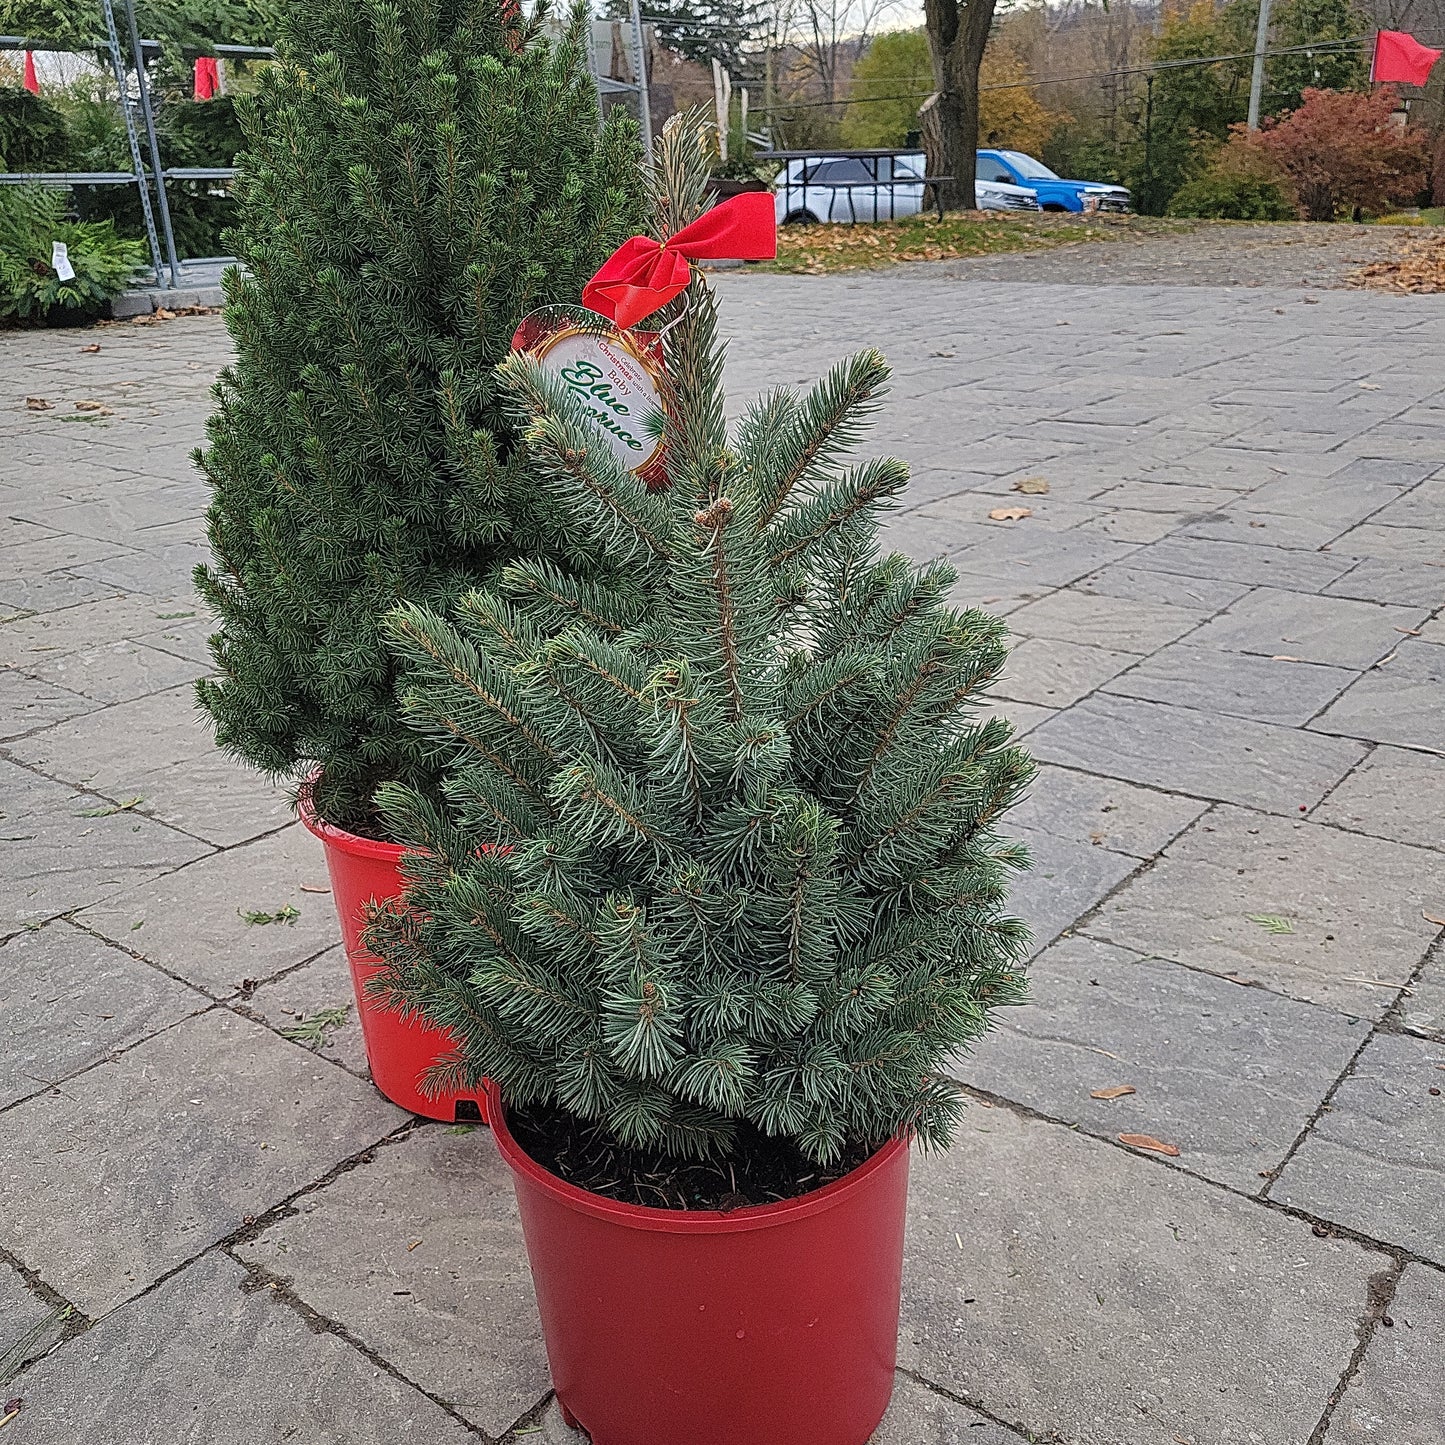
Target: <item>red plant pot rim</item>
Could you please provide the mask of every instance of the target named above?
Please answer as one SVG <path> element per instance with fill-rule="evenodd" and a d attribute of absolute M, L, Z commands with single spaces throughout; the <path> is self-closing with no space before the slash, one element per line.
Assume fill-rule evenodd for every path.
<path fill-rule="evenodd" d="M 304 827 L 325 844 L 329 844 L 353 856 L 369 857 L 394 862 L 398 861 L 407 850 L 401 845 L 366 838 L 349 832 L 323 819 L 316 810 L 312 794 L 313 786 L 320 773 L 315 771 L 302 783 L 298 796 L 298 812 Z"/>
<path fill-rule="evenodd" d="M 629 1204 L 589 1192 L 558 1177 L 533 1160 L 510 1133 L 500 1090 L 490 1079 L 485 1084 L 488 1120 L 504 1160 L 516 1174 L 569 1208 L 621 1226 L 654 1233 L 709 1234 L 742 1232 L 776 1227 L 831 1209 L 860 1189 L 899 1152 L 910 1147 L 907 1135 L 896 1136 L 843 1178 L 793 1199 L 729 1211 L 679 1210 Z"/>

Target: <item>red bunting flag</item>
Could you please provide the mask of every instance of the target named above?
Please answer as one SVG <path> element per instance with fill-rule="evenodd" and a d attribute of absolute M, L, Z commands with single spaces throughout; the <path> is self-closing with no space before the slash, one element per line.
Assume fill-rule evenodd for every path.
<path fill-rule="evenodd" d="M 665 241 L 637 235 L 622 244 L 585 285 L 582 296 L 583 305 L 611 319 L 620 329 L 627 330 L 680 294 L 689 285 L 691 260 L 728 258 L 746 260 L 772 259 L 776 254 L 775 198 L 768 192 L 747 192 L 720 203 Z"/>
<path fill-rule="evenodd" d="M 1377 32 L 1370 76 L 1372 82 L 1395 82 L 1423 86 L 1427 81 L 1433 66 L 1440 58 L 1443 51 L 1425 46 L 1405 32 L 1381 30 Z"/>
<path fill-rule="evenodd" d="M 24 78 L 23 83 L 26 90 L 36 95 L 40 95 L 40 86 L 37 75 L 32 52 L 27 50 L 24 55 Z"/>
<path fill-rule="evenodd" d="M 196 101 L 210 100 L 220 89 L 218 62 L 214 57 L 197 57 L 194 66 L 194 81 L 193 96 Z"/>

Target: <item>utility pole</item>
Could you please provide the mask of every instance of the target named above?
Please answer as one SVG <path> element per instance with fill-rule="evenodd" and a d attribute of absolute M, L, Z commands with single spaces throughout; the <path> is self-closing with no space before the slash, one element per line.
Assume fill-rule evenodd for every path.
<path fill-rule="evenodd" d="M 1270 0 L 1260 0 L 1260 4 L 1247 117 L 1247 128 L 1251 131 L 1258 131 L 1265 67 L 1265 57 L 1268 41 Z"/>
<path fill-rule="evenodd" d="M 654 150 L 645 36 L 640 10 L 639 0 L 630 0 L 629 15 L 633 36 L 634 64 L 639 110 L 639 119 L 646 160 L 651 166 Z"/>

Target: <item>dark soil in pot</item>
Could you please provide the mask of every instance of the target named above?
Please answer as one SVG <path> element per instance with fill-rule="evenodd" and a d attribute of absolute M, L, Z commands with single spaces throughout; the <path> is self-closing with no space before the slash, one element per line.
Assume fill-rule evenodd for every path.
<path fill-rule="evenodd" d="M 841 1160 L 823 1169 L 789 1142 L 767 1137 L 748 1124 L 741 1124 L 727 1158 L 717 1161 L 688 1161 L 618 1146 L 595 1127 L 552 1104 L 508 1108 L 508 1126 L 520 1146 L 536 1163 L 567 1182 L 598 1195 L 637 1206 L 702 1211 L 724 1211 L 776 1203 L 817 1190 L 844 1177 L 868 1159 L 880 1145 L 859 1142 L 846 1147 Z"/>

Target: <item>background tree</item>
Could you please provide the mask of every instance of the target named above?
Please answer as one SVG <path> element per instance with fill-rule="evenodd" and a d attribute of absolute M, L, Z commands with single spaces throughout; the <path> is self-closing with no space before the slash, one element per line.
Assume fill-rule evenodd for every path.
<path fill-rule="evenodd" d="M 1304 219 L 1327 222 L 1356 211 L 1377 212 L 1414 199 L 1427 183 L 1429 156 L 1424 133 L 1401 128 L 1393 120 L 1400 101 L 1393 87 L 1386 86 L 1369 93 L 1305 90 L 1301 107 L 1243 142 L 1257 145 L 1275 161 L 1293 185 Z"/>
<path fill-rule="evenodd" d="M 522 28 L 499 0 L 309 0 L 291 5 L 258 95 L 241 106 L 248 142 L 237 190 L 242 218 L 232 238 L 246 271 L 229 273 L 227 320 L 237 360 L 222 372 L 202 465 L 214 488 L 208 521 L 214 564 L 197 570 L 197 585 L 221 622 L 212 646 L 220 676 L 199 686 L 223 748 L 271 774 L 294 777 L 320 767 L 319 807 L 335 824 L 368 830 L 375 786 L 398 777 L 424 787 L 432 776 L 423 747 L 398 718 L 380 618 L 402 597 L 443 610 L 499 560 L 557 544 L 536 523 L 533 485 L 516 450 L 491 374 L 523 313 L 543 304 L 576 301 L 589 274 L 642 220 L 641 182 L 633 126 L 616 110 L 599 137 L 596 95 L 585 66 L 585 10 L 555 44 L 542 34 L 543 13 Z"/>
<path fill-rule="evenodd" d="M 1036 156 L 1041 155 L 1055 131 L 1070 118 L 1067 114 L 1049 108 L 1043 102 L 1018 51 L 1006 41 L 995 37 L 986 48 L 980 70 L 979 119 L 979 145 L 985 147 L 1014 149 Z"/>
<path fill-rule="evenodd" d="M 846 145 L 856 148 L 885 148 L 905 145 L 908 134 L 918 129 L 917 108 L 933 88 L 932 66 L 927 35 L 922 29 L 890 31 L 876 37 L 853 67 L 848 106 L 844 114 L 841 134 Z"/>
<path fill-rule="evenodd" d="M 1332 52 L 1307 52 L 1272 56 L 1267 63 L 1264 112 L 1275 116 L 1296 109 L 1303 104 L 1305 90 L 1362 91 L 1368 89 L 1369 47 L 1357 44 Z M 1370 21 L 1351 0 L 1282 0 L 1270 10 L 1272 48 L 1284 50 L 1302 46 L 1357 39 L 1371 30 Z M 1247 7 L 1257 17 L 1257 3 Z"/>
<path fill-rule="evenodd" d="M 746 64 L 744 55 L 761 22 L 762 0 L 646 0 L 643 11 L 662 43 L 681 54 L 706 66 L 716 57 L 734 75 L 741 73 Z M 607 0 L 602 12 L 612 18 L 627 18 L 630 14 L 628 0 Z"/>
<path fill-rule="evenodd" d="M 974 188 L 979 131 L 979 72 L 994 15 L 996 0 L 924 0 L 926 28 L 930 44 L 937 98 L 931 113 L 937 126 L 925 128 L 925 139 L 932 141 L 928 161 L 930 173 L 953 177 L 941 187 L 943 206 L 974 208 Z"/>

